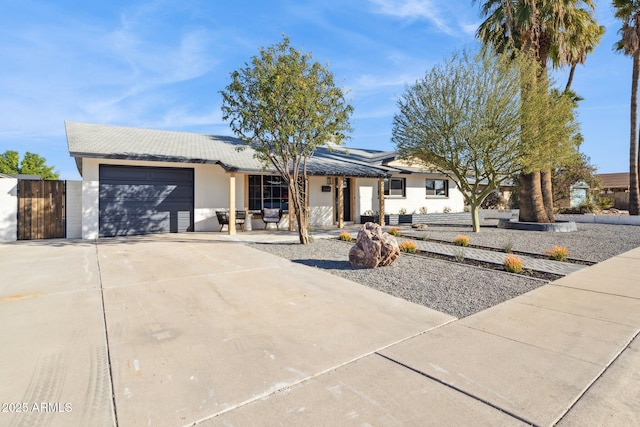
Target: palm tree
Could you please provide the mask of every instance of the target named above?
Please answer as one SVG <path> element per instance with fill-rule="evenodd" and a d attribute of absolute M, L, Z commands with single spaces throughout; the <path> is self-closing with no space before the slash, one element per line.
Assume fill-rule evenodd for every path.
<path fill-rule="evenodd" d="M 582 9 L 576 9 L 573 14 L 565 15 L 566 21 L 564 25 L 568 32 L 551 48 L 550 57 L 554 68 L 560 68 L 566 65 L 570 67 L 569 75 L 565 87 L 565 94 L 570 91 L 577 65 L 585 63 L 588 54 L 592 53 L 595 48 L 599 43 L 605 31 L 605 27 L 598 25 L 589 11 Z"/>
<path fill-rule="evenodd" d="M 539 79 L 544 82 L 547 80 L 547 63 L 551 58 L 553 66 L 563 66 L 581 63 L 599 40 L 595 33 L 603 30 L 597 25 L 593 16 L 594 5 L 591 0 L 486 0 L 481 6 L 481 15 L 487 18 L 478 28 L 477 35 L 486 45 L 491 45 L 498 51 L 522 51 L 537 61 L 540 67 Z M 549 222 L 553 221 L 552 175 L 550 165 L 521 178 L 520 221 Z M 587 37 L 586 32 L 592 34 Z"/>
<path fill-rule="evenodd" d="M 613 5 L 615 9 L 615 16 L 622 21 L 622 26 L 619 32 L 621 36 L 621 40 L 616 43 L 615 48 L 616 50 L 632 57 L 633 63 L 630 114 L 630 140 L 629 163 L 630 184 L 629 211 L 630 215 L 640 215 L 639 187 L 638 178 L 639 173 L 638 168 L 638 150 L 637 133 L 638 83 L 640 71 L 640 1 L 634 0 L 613 0 Z"/>

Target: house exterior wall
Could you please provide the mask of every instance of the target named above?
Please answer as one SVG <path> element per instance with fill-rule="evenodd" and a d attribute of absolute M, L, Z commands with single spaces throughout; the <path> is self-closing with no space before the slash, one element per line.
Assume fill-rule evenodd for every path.
<path fill-rule="evenodd" d="M 81 198 L 68 198 L 68 237 L 81 237 L 85 239 L 97 239 L 99 234 L 99 165 L 104 164 L 155 167 L 194 168 L 194 228 L 196 232 L 219 231 L 219 225 L 214 211 L 228 209 L 229 195 L 229 175 L 219 165 L 183 163 L 83 158 L 83 180 L 81 184 Z M 407 213 L 419 212 L 421 207 L 426 206 L 429 213 L 441 212 L 446 208 L 450 208 L 452 212 L 462 212 L 464 207 L 463 197 L 454 182 L 449 180 L 449 197 L 425 196 L 425 178 L 443 179 L 441 175 L 414 174 L 393 176 L 406 179 L 406 197 L 385 196 L 385 213 L 390 214 L 399 213 L 400 209 L 406 209 Z M 331 185 L 331 192 L 322 192 L 322 186 L 328 185 L 326 176 L 310 176 L 309 180 L 310 192 L 310 226 L 330 226 L 335 224 L 335 186 Z M 367 210 L 378 211 L 378 178 L 352 178 L 352 221 L 360 222 L 360 216 Z M 236 210 L 245 209 L 246 173 L 236 173 Z M 253 228 L 262 228 L 262 221 L 255 219 L 251 222 Z M 280 228 L 288 228 L 288 215 L 284 215 Z M 81 205 L 81 226 L 77 220 L 74 212 L 78 212 Z M 71 188 L 78 184 L 73 184 L 68 191 L 71 196 Z"/>
<path fill-rule="evenodd" d="M 97 239 L 99 234 L 99 165 L 104 164 L 138 166 L 157 167 L 194 168 L 194 231 L 217 231 L 219 227 L 215 214 L 215 210 L 227 210 L 229 201 L 229 176 L 219 165 L 184 163 L 141 161 L 134 161 L 111 159 L 101 159 L 83 158 L 82 205 L 82 230 L 81 234 L 83 239 Z M 236 173 L 236 209 L 243 209 L 244 193 L 244 174 Z"/>
<path fill-rule="evenodd" d="M 448 180 L 449 192 L 448 197 L 426 195 L 425 184 L 425 179 L 447 179 L 440 175 L 411 174 L 413 175 L 395 175 L 391 178 L 406 178 L 406 187 L 405 196 L 385 196 L 385 214 L 398 214 L 402 208 L 408 213 L 419 213 L 421 207 L 426 207 L 428 213 L 443 212 L 447 207 L 453 212 L 462 212 L 464 208 L 464 198 L 455 182 Z M 358 178 L 356 189 L 356 201 L 358 217 L 355 221 L 359 221 L 359 216 L 369 210 L 379 213 L 378 188 L 378 179 L 366 178 Z"/>
<path fill-rule="evenodd" d="M 334 210 L 335 184 L 331 184 L 331 192 L 322 192 L 322 185 L 327 186 L 327 177 L 315 176 L 311 176 L 309 179 L 309 185 L 310 189 L 309 196 L 309 205 L 310 209 L 309 224 L 313 226 L 328 226 L 334 224 Z"/>
<path fill-rule="evenodd" d="M 65 210 L 66 232 L 66 238 L 82 238 L 82 195 L 83 181 L 66 181 L 66 201 Z"/>
<path fill-rule="evenodd" d="M 0 181 L 0 241 L 7 242 L 17 240 L 17 213 L 18 207 L 17 190 L 18 180 L 14 178 L 2 178 Z"/>

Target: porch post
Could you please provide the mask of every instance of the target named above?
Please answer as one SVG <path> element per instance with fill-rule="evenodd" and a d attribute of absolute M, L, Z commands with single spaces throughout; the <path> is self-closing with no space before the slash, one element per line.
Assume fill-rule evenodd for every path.
<path fill-rule="evenodd" d="M 234 171 L 229 174 L 229 215 L 228 234 L 232 235 L 236 234 L 236 226 L 235 222 L 236 220 L 235 207 L 236 203 L 235 196 L 236 189 L 235 188 L 236 181 Z"/>
<path fill-rule="evenodd" d="M 379 187 L 379 222 L 380 226 L 384 226 L 385 225 L 384 216 L 384 178 L 379 178 L 379 183 L 378 181 Z"/>
<path fill-rule="evenodd" d="M 343 187 L 344 183 L 344 176 L 337 176 L 337 181 L 338 195 L 337 193 L 338 201 L 338 228 L 340 229 L 344 227 L 344 191 Z"/>

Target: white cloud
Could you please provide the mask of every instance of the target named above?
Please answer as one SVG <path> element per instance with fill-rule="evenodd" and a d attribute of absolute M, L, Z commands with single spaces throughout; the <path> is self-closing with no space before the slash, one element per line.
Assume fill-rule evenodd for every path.
<path fill-rule="evenodd" d="M 377 8 L 376 12 L 382 14 L 404 19 L 415 20 L 422 19 L 431 22 L 440 31 L 449 35 L 455 35 L 455 31 L 451 26 L 443 17 L 441 12 L 436 5 L 437 2 L 430 0 L 370 0 Z"/>

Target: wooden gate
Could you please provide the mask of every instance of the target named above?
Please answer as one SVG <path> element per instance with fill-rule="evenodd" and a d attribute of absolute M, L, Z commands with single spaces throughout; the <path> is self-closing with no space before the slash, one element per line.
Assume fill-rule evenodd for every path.
<path fill-rule="evenodd" d="M 66 237 L 65 216 L 65 195 L 66 185 L 65 181 L 44 181 L 18 180 L 18 240 L 62 238 Z"/>

